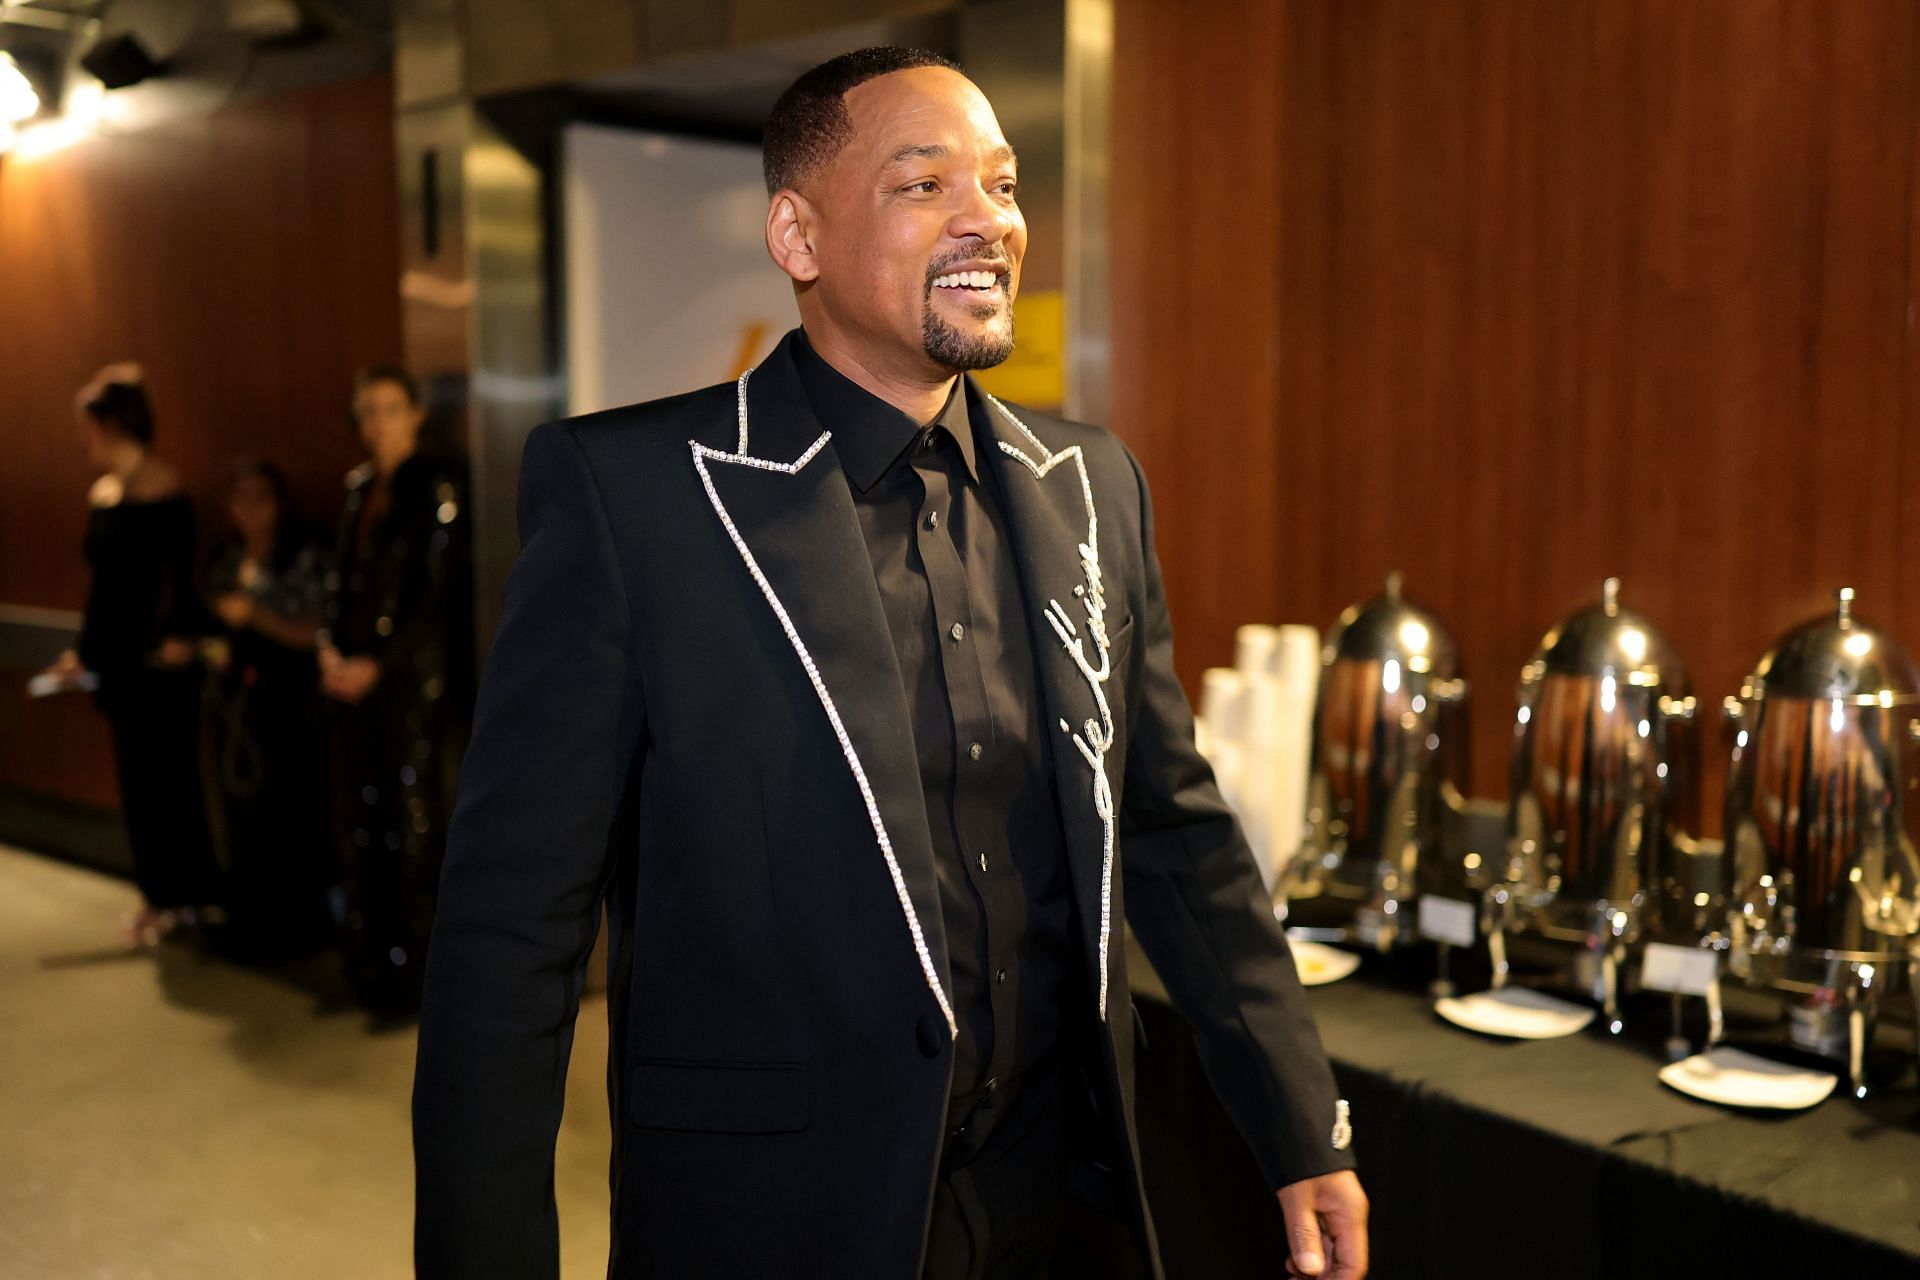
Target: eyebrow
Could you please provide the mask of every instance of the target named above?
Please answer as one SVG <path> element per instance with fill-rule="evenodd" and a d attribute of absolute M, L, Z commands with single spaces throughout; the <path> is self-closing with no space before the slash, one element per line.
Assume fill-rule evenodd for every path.
<path fill-rule="evenodd" d="M 914 159 L 944 159 L 951 153 L 944 144 L 917 144 L 901 148 L 890 157 L 889 166 L 898 165 Z M 1004 164 L 1017 162 L 1015 150 L 1010 144 L 1003 144 L 990 153 L 989 159 Z"/>

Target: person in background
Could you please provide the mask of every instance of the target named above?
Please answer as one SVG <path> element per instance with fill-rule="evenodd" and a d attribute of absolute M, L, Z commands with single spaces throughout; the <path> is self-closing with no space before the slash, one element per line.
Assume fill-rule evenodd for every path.
<path fill-rule="evenodd" d="M 341 935 L 347 971 L 361 1001 L 376 1015 L 401 1016 L 416 1008 L 444 846 L 445 821 L 471 712 L 471 593 L 462 485 L 454 469 L 418 452 L 425 413 L 413 380 L 396 366 L 378 366 L 360 374 L 351 413 L 370 458 L 347 476 L 347 492 L 325 604 L 318 652 L 322 692 L 332 703 L 330 739 L 334 824 L 345 892 Z"/>
<path fill-rule="evenodd" d="M 76 413 L 90 462 L 104 473 L 92 485 L 84 554 L 91 573 L 78 645 L 54 663 L 49 672 L 67 679 L 89 670 L 98 678 L 95 703 L 108 720 L 127 836 L 143 905 L 122 921 L 130 943 L 149 946 L 185 924 L 198 922 L 200 910 L 215 899 L 215 869 L 198 766 L 200 674 L 194 667 L 195 639 L 209 624 L 195 589 L 196 535 L 194 507 L 176 468 L 153 452 L 154 420 L 139 366 L 121 363 L 102 370 L 76 397 Z"/>
<path fill-rule="evenodd" d="M 269 462 L 247 458 L 236 464 L 226 498 L 232 533 L 213 560 L 206 593 L 226 631 L 223 657 L 208 680 L 216 788 L 220 802 L 227 868 L 224 950 L 236 960 L 272 964 L 314 951 L 327 937 L 324 813 L 324 745 L 318 716 L 315 650 L 323 597 L 322 557 L 317 541 L 290 509 L 285 476 Z"/>

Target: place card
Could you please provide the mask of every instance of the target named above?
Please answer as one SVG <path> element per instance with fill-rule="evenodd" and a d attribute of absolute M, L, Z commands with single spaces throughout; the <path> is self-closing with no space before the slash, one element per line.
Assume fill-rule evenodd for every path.
<path fill-rule="evenodd" d="M 1718 957 L 1716 952 L 1697 947 L 1689 947 L 1651 941 L 1645 947 L 1642 963 L 1641 983 L 1644 988 L 1684 995 L 1705 996 L 1717 979 Z"/>
<path fill-rule="evenodd" d="M 1478 939 L 1478 909 L 1474 904 L 1428 894 L 1421 897 L 1418 906 L 1418 933 L 1423 938 L 1461 947 L 1472 947 Z"/>

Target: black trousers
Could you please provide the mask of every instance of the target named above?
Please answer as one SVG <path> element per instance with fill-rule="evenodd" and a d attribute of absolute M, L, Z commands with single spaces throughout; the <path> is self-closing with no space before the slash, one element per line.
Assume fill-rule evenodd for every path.
<path fill-rule="evenodd" d="M 1056 1057 L 1004 1082 L 991 1082 L 987 1089 L 951 1099 L 932 1209 L 924 1280 L 1022 1280 L 1050 1275 L 1066 1205 L 1075 1099 L 1069 1083 L 1076 1075 Z"/>
<path fill-rule="evenodd" d="M 137 884 L 148 906 L 158 909 L 205 905 L 216 900 L 216 868 L 206 816 L 199 747 L 201 677 L 196 668 L 180 671 L 142 670 L 103 676 L 99 705 L 109 724 L 123 812 Z"/>
<path fill-rule="evenodd" d="M 1144 1280 L 1151 1273 L 1137 1240 L 1122 1220 L 1111 1173 L 1110 1143 L 1086 1076 L 1066 1051 L 1006 1082 L 951 1101 L 930 1223 L 924 1280 L 1074 1280 L 1093 1274 L 1116 1280 Z"/>

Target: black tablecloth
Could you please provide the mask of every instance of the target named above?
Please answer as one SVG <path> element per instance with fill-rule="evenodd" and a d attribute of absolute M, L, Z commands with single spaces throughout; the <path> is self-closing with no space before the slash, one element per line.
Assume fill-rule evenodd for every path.
<path fill-rule="evenodd" d="M 1456 1029 L 1435 1017 L 1405 962 L 1370 958 L 1361 975 L 1310 992 L 1324 1039 L 1353 1112 L 1360 1171 L 1373 1203 L 1374 1276 L 1382 1280 L 1481 1278 L 1652 1280 L 1659 1277 L 1920 1277 L 1920 1098 L 1910 1081 L 1860 1103 L 1837 1094 L 1812 1111 L 1774 1117 L 1732 1112 L 1676 1094 L 1658 1082 L 1659 1035 L 1612 1040 L 1596 1027 L 1565 1040 L 1501 1042 Z M 1149 1193 L 1170 1277 L 1283 1275 L 1284 1230 L 1274 1199 L 1207 1088 L 1188 1034 L 1136 946 L 1128 957 L 1149 1043 L 1139 1059 L 1139 1118 Z M 1638 1027 L 1664 1032 L 1664 1004 L 1639 1007 Z"/>

